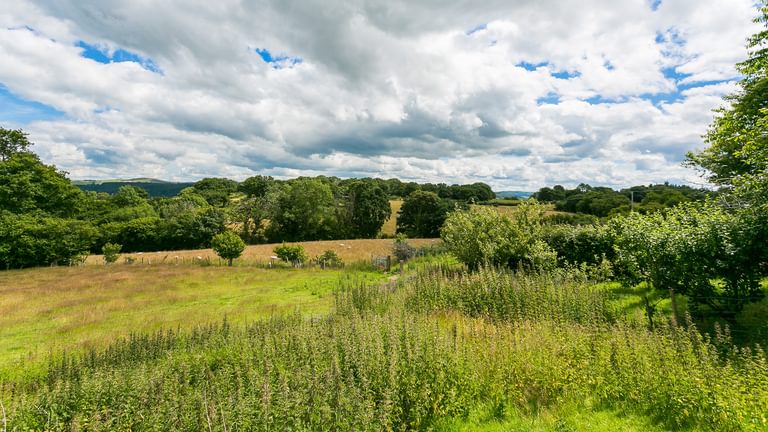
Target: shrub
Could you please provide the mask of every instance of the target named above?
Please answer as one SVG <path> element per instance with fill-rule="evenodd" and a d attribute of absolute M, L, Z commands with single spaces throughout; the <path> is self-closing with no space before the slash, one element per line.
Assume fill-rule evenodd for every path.
<path fill-rule="evenodd" d="M 393 243 L 393 254 L 398 261 L 406 261 L 414 257 L 417 250 L 407 242 L 407 237 L 403 234 L 397 234 L 397 235 Z"/>
<path fill-rule="evenodd" d="M 318 264 L 324 267 L 330 267 L 335 268 L 342 267 L 344 264 L 342 259 L 332 250 L 326 250 L 319 256 L 315 257 L 314 261 Z"/>
<path fill-rule="evenodd" d="M 102 250 L 103 258 L 106 264 L 110 264 L 116 262 L 119 258 L 119 254 L 122 248 L 122 245 L 114 243 L 109 243 L 109 242 L 103 245 Z"/>
<path fill-rule="evenodd" d="M 284 243 L 283 244 L 274 248 L 273 251 L 277 257 L 286 262 L 297 263 L 303 263 L 307 261 L 307 256 L 303 247 L 303 246 L 297 244 L 291 245 Z"/>
<path fill-rule="evenodd" d="M 555 225 L 544 228 L 543 239 L 557 254 L 559 265 L 587 263 L 591 265 L 599 264 L 605 259 L 612 261 L 615 255 L 613 245 L 614 240 L 611 230 L 605 225 L 591 225 L 581 226 Z"/>
<path fill-rule="evenodd" d="M 228 265 L 232 267 L 233 260 L 239 257 L 245 248 L 245 244 L 241 238 L 235 233 L 228 230 L 214 236 L 211 242 L 214 252 L 221 257 L 228 260 Z"/>
<path fill-rule="evenodd" d="M 448 248 L 458 259 L 474 269 L 485 263 L 514 268 L 520 266 L 542 269 L 552 268 L 556 261 L 556 254 L 541 238 L 542 229 L 541 224 L 544 208 L 533 200 L 520 204 L 511 217 L 503 215 L 491 208 L 476 206 L 469 209 L 452 212 L 446 221 L 441 231 L 441 235 Z"/>

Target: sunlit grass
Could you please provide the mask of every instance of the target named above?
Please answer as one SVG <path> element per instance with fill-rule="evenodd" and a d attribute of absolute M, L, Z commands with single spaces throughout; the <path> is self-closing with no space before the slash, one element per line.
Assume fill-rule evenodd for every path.
<path fill-rule="evenodd" d="M 202 267 L 191 265 L 139 266 L 113 265 L 30 269 L 0 273 L 0 374 L 40 360 L 52 351 L 103 346 L 114 338 L 136 332 L 153 331 L 162 328 L 186 328 L 194 325 L 220 321 L 225 316 L 232 322 L 250 321 L 274 314 L 298 310 L 307 315 L 325 315 L 332 307 L 332 291 L 345 274 L 338 270 L 300 269 L 265 269 L 242 267 Z M 376 280 L 385 277 L 374 273 L 362 273 L 358 277 Z"/>

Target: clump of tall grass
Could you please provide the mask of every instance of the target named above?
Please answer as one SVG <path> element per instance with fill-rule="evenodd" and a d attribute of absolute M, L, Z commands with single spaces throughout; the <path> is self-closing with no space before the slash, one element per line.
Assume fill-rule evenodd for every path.
<path fill-rule="evenodd" d="M 550 320 L 558 322 L 597 323 L 613 322 L 616 314 L 609 305 L 609 295 L 603 290 L 598 289 L 576 270 L 529 274 L 485 266 L 476 272 L 440 267 L 428 269 L 419 273 L 409 284 L 409 293 L 406 304 L 409 309 L 420 312 L 440 310 L 457 310 L 470 316 L 509 321 L 532 320 Z"/>

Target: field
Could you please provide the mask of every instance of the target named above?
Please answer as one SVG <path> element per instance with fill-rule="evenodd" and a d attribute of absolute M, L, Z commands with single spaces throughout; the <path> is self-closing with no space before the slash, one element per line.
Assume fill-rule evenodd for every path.
<path fill-rule="evenodd" d="M 194 325 L 220 321 L 225 317 L 234 323 L 298 310 L 305 314 L 318 315 L 328 313 L 332 304 L 332 291 L 344 274 L 337 270 L 310 270 L 207 267 L 191 265 L 134 266 L 114 265 L 33 269 L 0 273 L 0 358 L 0 373 L 16 369 L 21 365 L 45 358 L 50 351 L 102 346 L 112 339 L 134 332 L 145 332 L 165 328 L 188 328 Z M 356 276 L 373 280 L 383 278 L 381 274 L 363 273 Z"/>
<path fill-rule="evenodd" d="M 333 250 L 347 263 L 358 261 L 370 261 L 372 256 L 382 256 L 391 255 L 392 240 L 384 239 L 373 239 L 369 240 L 341 240 L 306 242 L 299 243 L 304 247 L 308 257 L 312 258 L 321 254 L 327 250 Z M 195 261 L 199 257 L 204 260 L 208 259 L 217 264 L 220 260 L 210 248 L 200 250 L 174 251 L 135 253 L 124 254 L 120 256 L 134 258 L 138 264 L 151 264 L 165 263 L 171 264 Z M 273 249 L 276 244 L 248 245 L 238 261 L 246 263 L 255 263 L 266 264 L 274 254 Z M 438 239 L 409 239 L 409 243 L 416 247 L 426 246 L 438 243 Z M 87 257 L 86 264 L 103 264 L 103 259 L 99 254 Z"/>
<path fill-rule="evenodd" d="M 386 221 L 382 227 L 381 231 L 382 235 L 385 235 L 391 237 L 395 235 L 396 231 L 396 223 L 397 215 L 402 205 L 403 201 L 401 200 L 390 200 L 390 205 L 392 212 L 390 218 Z"/>
<path fill-rule="evenodd" d="M 768 425 L 768 374 L 764 352 L 739 349 L 724 336 L 706 340 L 689 325 L 676 328 L 663 324 L 650 333 L 641 314 L 629 313 L 638 294 L 612 285 L 590 283 L 578 270 L 542 275 L 521 275 L 487 269 L 469 275 L 448 258 L 421 264 L 394 289 L 380 287 L 381 277 L 370 276 L 367 283 L 351 277 L 339 285 L 331 284 L 332 272 L 179 266 L 123 266 L 133 273 L 142 268 L 150 273 L 130 284 L 118 266 L 36 270 L 37 275 L 9 271 L 9 279 L 29 279 L 27 289 L 58 282 L 56 287 L 37 293 L 54 301 L 27 298 L 28 302 L 71 307 L 59 291 L 87 292 L 90 298 L 78 306 L 84 315 L 88 304 L 104 303 L 95 293 L 105 289 L 129 292 L 129 303 L 149 294 L 151 281 L 168 280 L 168 286 L 197 283 L 197 299 L 183 302 L 193 309 L 213 309 L 200 315 L 176 316 L 180 320 L 219 323 L 202 327 L 186 325 L 115 342 L 86 353 L 76 350 L 65 358 L 56 356 L 39 378 L 29 374 L 25 382 L 0 382 L 0 398 L 7 410 L 10 429 L 79 430 L 307 430 L 564 431 L 765 430 Z M 135 304 L 134 319 L 106 323 L 104 328 L 152 328 L 141 318 L 170 313 L 159 304 L 175 304 L 173 295 Z M 263 300 L 229 302 L 232 319 L 221 322 L 227 299 L 247 299 L 248 288 L 275 284 Z M 296 314 L 288 304 L 276 311 L 258 305 L 272 304 L 294 292 L 288 303 L 305 304 Z M 84 278 L 105 280 L 100 288 L 79 280 L 80 288 L 61 283 Z M 198 294 L 202 285 L 220 286 L 210 298 Z M 234 309 L 250 309 L 254 315 L 238 315 Z M 331 297 L 331 285 L 340 287 Z"/>

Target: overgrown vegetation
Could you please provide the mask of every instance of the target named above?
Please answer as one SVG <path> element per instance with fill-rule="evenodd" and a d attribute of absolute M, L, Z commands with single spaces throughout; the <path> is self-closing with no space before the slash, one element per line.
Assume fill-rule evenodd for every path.
<path fill-rule="evenodd" d="M 132 429 L 219 430 L 431 430 L 451 419 L 465 419 L 478 408 L 488 413 L 488 423 L 573 403 L 585 410 L 615 409 L 648 417 L 668 428 L 689 428 L 705 430 L 765 430 L 768 407 L 768 372 L 764 351 L 735 347 L 723 332 L 713 339 L 702 336 L 694 326 L 660 325 L 651 333 L 643 323 L 627 320 L 612 312 L 609 298 L 579 272 L 556 275 L 526 275 L 486 268 L 472 275 L 458 267 L 429 268 L 394 291 L 349 280 L 337 294 L 337 312 L 325 319 L 307 320 L 299 316 L 279 316 L 242 327 L 224 323 L 187 332 L 163 331 L 149 336 L 136 335 L 101 350 L 53 358 L 46 375 L 38 380 L 4 384 L 1 388 L 11 429 L 71 430 L 87 427 L 92 430 Z"/>

